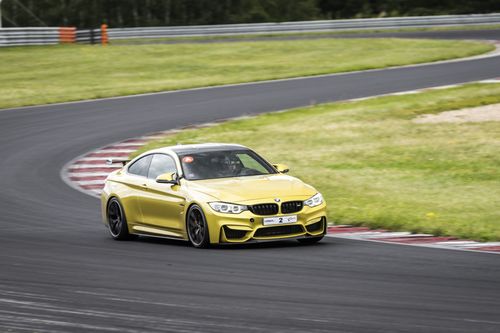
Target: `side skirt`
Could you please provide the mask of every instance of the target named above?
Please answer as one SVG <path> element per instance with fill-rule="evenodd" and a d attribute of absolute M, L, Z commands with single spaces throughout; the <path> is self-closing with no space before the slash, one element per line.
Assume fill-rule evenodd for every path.
<path fill-rule="evenodd" d="M 137 224 L 132 226 L 133 234 L 140 235 L 156 237 L 171 239 L 186 240 L 187 240 L 187 237 L 177 232 L 166 230 L 162 228 L 155 227 L 143 225 L 137 225 Z"/>

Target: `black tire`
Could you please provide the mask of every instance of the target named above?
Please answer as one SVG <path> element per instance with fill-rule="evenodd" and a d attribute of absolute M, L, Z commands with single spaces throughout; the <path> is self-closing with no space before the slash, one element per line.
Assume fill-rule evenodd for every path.
<path fill-rule="evenodd" d="M 205 216 L 202 209 L 197 205 L 192 205 L 189 209 L 187 214 L 186 225 L 187 232 L 189 240 L 192 245 L 197 248 L 206 248 L 210 246 L 210 240 L 208 227 Z"/>
<path fill-rule="evenodd" d="M 320 237 L 315 237 L 305 238 L 297 239 L 299 243 L 306 245 L 314 244 L 322 240 L 324 236 L 318 236 Z"/>
<path fill-rule="evenodd" d="M 127 240 L 135 238 L 135 235 L 131 235 L 128 231 L 128 226 L 124 211 L 121 204 L 117 198 L 111 198 L 108 203 L 107 208 L 107 214 L 108 228 L 111 235 L 113 239 L 118 240 Z"/>

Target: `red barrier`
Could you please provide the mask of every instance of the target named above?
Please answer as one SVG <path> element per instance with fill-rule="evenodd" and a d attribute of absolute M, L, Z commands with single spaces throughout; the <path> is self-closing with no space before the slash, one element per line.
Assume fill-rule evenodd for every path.
<path fill-rule="evenodd" d="M 75 43 L 76 39 L 76 28 L 74 27 L 60 27 L 59 30 L 59 39 L 60 43 Z"/>
<path fill-rule="evenodd" d="M 101 42 L 103 46 L 107 44 L 108 44 L 108 35 L 107 30 L 108 26 L 106 24 L 102 24 L 101 27 Z"/>

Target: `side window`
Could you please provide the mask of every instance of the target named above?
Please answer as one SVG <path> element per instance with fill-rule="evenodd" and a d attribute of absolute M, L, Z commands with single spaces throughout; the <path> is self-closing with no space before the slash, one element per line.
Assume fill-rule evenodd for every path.
<path fill-rule="evenodd" d="M 148 155 L 136 161 L 130 166 L 128 168 L 128 172 L 132 174 L 147 177 L 149 166 L 151 162 L 153 156 L 152 155 Z"/>
<path fill-rule="evenodd" d="M 177 171 L 175 163 L 173 158 L 169 156 L 162 154 L 154 154 L 149 169 L 148 178 L 155 179 L 160 175 L 166 173 L 172 173 Z"/>

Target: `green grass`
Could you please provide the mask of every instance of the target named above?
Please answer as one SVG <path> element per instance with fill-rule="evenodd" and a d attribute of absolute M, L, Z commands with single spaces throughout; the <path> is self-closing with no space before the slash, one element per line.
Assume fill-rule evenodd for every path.
<path fill-rule="evenodd" d="M 151 92 L 300 76 L 342 72 L 433 61 L 474 55 L 492 50 L 494 46 L 477 42 L 388 39 L 366 39 L 344 40 L 320 39 L 316 40 L 230 43 L 226 44 L 199 44 L 115 46 L 62 45 L 58 46 L 1 48 L 0 53 L 0 108 L 126 95 Z"/>
<path fill-rule="evenodd" d="M 119 39 L 112 40 L 111 43 L 115 45 L 124 44 L 165 42 L 174 41 L 203 41 L 207 40 L 214 41 L 222 41 L 230 39 L 244 40 L 249 39 L 273 38 L 292 37 L 330 37 L 328 36 L 334 37 L 340 35 L 352 35 L 372 33 L 416 32 L 450 31 L 463 30 L 485 30 L 500 29 L 500 24 L 487 24 L 485 25 L 473 25 L 453 26 L 431 27 L 423 27 L 387 29 L 379 28 L 381 29 L 347 30 L 328 31 L 318 32 L 277 33 L 268 33 L 241 35 L 206 36 L 178 37 L 139 38 Z"/>
<path fill-rule="evenodd" d="M 414 95 L 389 96 L 354 102 L 342 102 L 297 109 L 286 112 L 266 114 L 245 120 L 230 121 L 213 127 L 186 131 L 149 144 L 142 151 L 159 146 L 173 145 L 177 143 L 228 142 L 244 144 L 256 150 L 272 162 L 289 164 L 292 174 L 313 185 L 324 194 L 329 205 L 329 221 L 342 224 L 352 224 L 455 236 L 483 240 L 500 240 L 500 122 L 466 123 L 415 124 L 411 120 L 418 115 L 500 102 L 500 84 L 474 84 L 451 89 L 436 90 Z"/>

